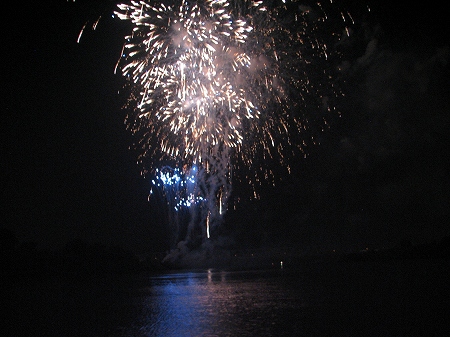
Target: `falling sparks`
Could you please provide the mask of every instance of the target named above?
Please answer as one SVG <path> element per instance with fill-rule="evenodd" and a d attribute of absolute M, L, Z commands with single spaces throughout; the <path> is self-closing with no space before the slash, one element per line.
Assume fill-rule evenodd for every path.
<path fill-rule="evenodd" d="M 354 23 L 348 11 L 341 11 L 330 1 L 307 6 L 295 1 L 270 2 L 250 0 L 174 0 L 134 1 L 118 4 L 114 14 L 120 19 L 131 23 L 131 30 L 125 39 L 118 66 L 125 78 L 129 79 L 131 94 L 126 108 L 130 111 L 126 120 L 127 126 L 137 138 L 142 151 L 139 159 L 142 164 L 150 166 L 156 178 L 152 181 L 154 188 L 161 188 L 175 210 L 195 204 L 207 205 L 203 220 L 209 238 L 211 225 L 224 214 L 231 189 L 233 170 L 246 173 L 235 178 L 256 187 L 263 180 L 272 180 L 274 174 L 268 160 L 291 171 L 289 159 L 298 154 L 304 155 L 308 142 L 305 138 L 310 125 L 320 124 L 319 129 L 327 128 L 326 120 L 330 113 L 337 112 L 332 101 L 341 94 L 333 83 L 333 60 L 339 59 L 339 53 L 332 47 L 340 42 L 341 35 L 329 29 L 329 7 L 341 23 L 336 31 L 351 33 L 347 25 Z M 174 161 L 184 168 L 183 172 L 176 169 L 158 169 L 158 163 L 166 160 Z M 188 173 L 196 168 L 195 179 Z"/>

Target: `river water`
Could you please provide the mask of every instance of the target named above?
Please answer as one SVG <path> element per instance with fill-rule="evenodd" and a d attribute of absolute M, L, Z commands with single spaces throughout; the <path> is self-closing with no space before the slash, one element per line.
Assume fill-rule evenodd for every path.
<path fill-rule="evenodd" d="M 448 261 L 398 261 L 394 262 L 355 262 L 309 263 L 294 268 L 247 271 L 199 270 L 168 272 L 159 274 L 123 276 L 62 277 L 45 280 L 23 280 L 11 288 L 10 295 L 12 299 L 11 317 L 9 321 L 11 336 L 241 336 L 445 336 L 450 330 L 450 289 L 446 275 L 450 270 Z"/>

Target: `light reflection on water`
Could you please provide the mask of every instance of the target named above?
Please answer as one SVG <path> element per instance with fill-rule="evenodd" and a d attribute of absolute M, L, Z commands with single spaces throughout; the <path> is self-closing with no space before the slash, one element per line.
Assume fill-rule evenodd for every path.
<path fill-rule="evenodd" d="M 7 288 L 11 315 L 9 326 L 13 333 L 2 336 L 88 337 L 207 336 L 383 336 L 448 336 L 450 311 L 450 289 L 447 276 L 450 272 L 450 263 L 446 261 L 424 261 L 340 263 L 306 263 L 294 269 L 289 268 L 261 271 L 235 271 L 203 270 L 168 273 L 157 275 L 95 275 L 91 277 L 75 278 L 69 275 L 47 279 L 22 279 Z"/>
<path fill-rule="evenodd" d="M 141 290 L 142 306 L 142 313 L 136 325 L 126 332 L 127 335 L 160 336 L 259 336 L 278 335 L 282 332 L 294 331 L 295 323 L 290 320 L 288 310 L 294 311 L 302 306 L 301 292 L 295 291 L 284 283 L 280 271 L 264 272 L 230 272 L 209 270 L 202 272 L 191 272 L 163 275 L 150 278 L 149 286 Z"/>
<path fill-rule="evenodd" d="M 293 271 L 282 270 L 233 272 L 211 270 L 174 273 L 150 277 L 136 296 L 134 305 L 140 308 L 137 319 L 121 331 L 120 336 L 349 336 L 439 336 L 449 329 L 448 318 L 450 314 L 450 291 L 445 276 L 450 270 L 448 262 L 431 263 L 424 261 L 386 263 L 312 264 Z"/>

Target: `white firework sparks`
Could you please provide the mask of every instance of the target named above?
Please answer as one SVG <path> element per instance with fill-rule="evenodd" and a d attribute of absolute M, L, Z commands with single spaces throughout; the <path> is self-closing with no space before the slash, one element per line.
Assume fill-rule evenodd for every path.
<path fill-rule="evenodd" d="M 126 121 L 130 129 L 138 137 L 142 150 L 140 162 L 150 161 L 153 167 L 158 161 L 171 160 L 188 167 L 198 166 L 197 187 L 201 200 L 209 206 L 202 220 L 208 222 L 220 218 L 231 191 L 232 169 L 243 165 L 250 168 L 245 176 L 245 181 L 254 186 L 274 175 L 270 169 L 254 158 L 269 158 L 290 170 L 288 157 L 303 152 L 308 142 L 316 143 L 314 137 L 300 141 L 311 120 L 321 128 L 327 128 L 326 115 L 336 111 L 332 101 L 340 94 L 333 84 L 331 59 L 337 54 L 329 45 L 338 41 L 341 35 L 328 29 L 328 14 L 324 4 L 318 3 L 308 6 L 292 1 L 269 2 L 249 0 L 165 0 L 145 1 L 141 0 L 119 4 L 115 15 L 122 20 L 131 22 L 131 32 L 125 39 L 121 57 L 118 63 L 123 75 L 130 80 L 132 91 L 127 107 L 130 111 Z M 337 11 L 343 32 L 348 32 L 346 21 L 353 21 L 349 13 Z"/>

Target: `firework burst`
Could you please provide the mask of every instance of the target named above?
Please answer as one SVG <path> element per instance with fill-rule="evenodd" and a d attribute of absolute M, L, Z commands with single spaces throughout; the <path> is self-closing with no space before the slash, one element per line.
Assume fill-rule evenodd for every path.
<path fill-rule="evenodd" d="M 131 23 L 131 32 L 126 38 L 118 65 L 123 75 L 130 80 L 131 92 L 126 123 L 139 140 L 141 164 L 149 166 L 158 177 L 158 163 L 169 159 L 188 169 L 197 166 L 196 187 L 197 199 L 207 206 L 201 221 L 220 218 L 230 194 L 233 168 L 246 167 L 239 179 L 255 187 L 263 180 L 274 179 L 271 167 L 260 163 L 269 159 L 290 170 L 288 158 L 305 152 L 305 145 L 316 142 L 313 136 L 304 137 L 311 124 L 320 129 L 326 128 L 329 114 L 335 112 L 334 99 L 341 94 L 332 80 L 338 54 L 333 47 L 341 40 L 341 32 L 348 33 L 347 24 L 352 21 L 350 14 L 338 10 L 331 2 L 302 5 L 298 2 L 239 0 L 156 0 L 152 1 L 132 1 L 118 5 L 115 16 Z M 171 197 L 177 208 L 189 201 L 178 193 Z M 339 17 L 339 31 L 333 30 L 329 27 L 336 24 L 335 16 L 330 22 L 330 12 Z"/>

